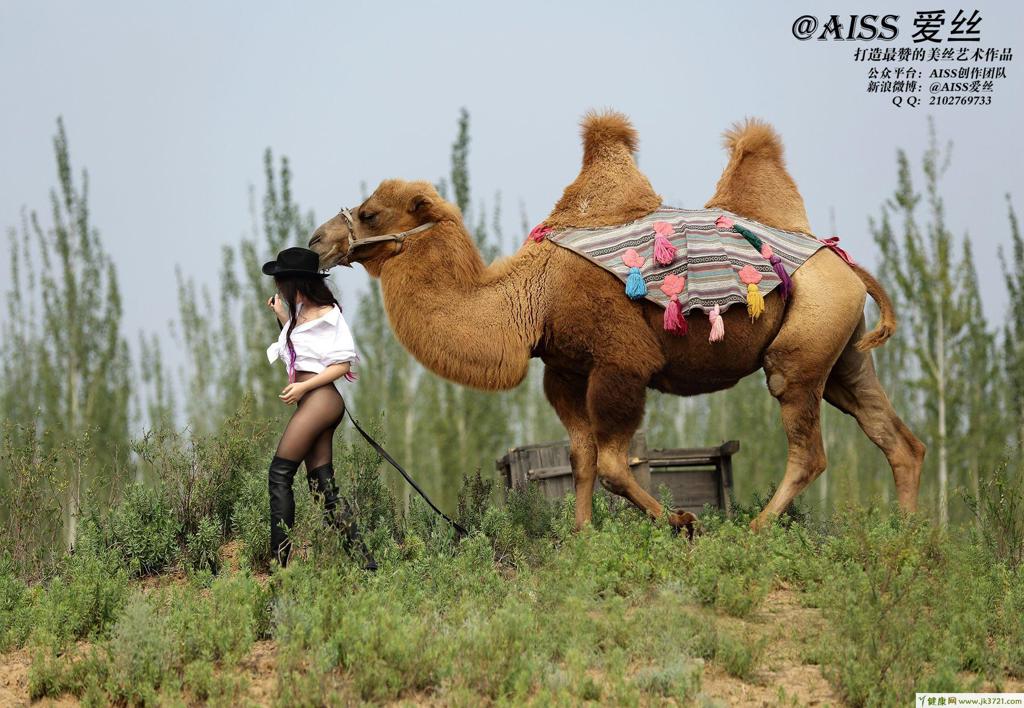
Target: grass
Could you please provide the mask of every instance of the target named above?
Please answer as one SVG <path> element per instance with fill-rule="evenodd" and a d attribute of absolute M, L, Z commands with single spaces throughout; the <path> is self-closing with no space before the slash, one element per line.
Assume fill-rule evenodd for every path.
<path fill-rule="evenodd" d="M 596 496 L 593 527 L 574 533 L 572 498 L 556 506 L 528 491 L 497 505 L 492 487 L 476 474 L 466 479 L 457 514 L 471 534 L 462 541 L 420 503 L 403 519 L 380 482 L 372 453 L 352 448 L 337 467 L 381 570 L 367 574 L 301 492 L 294 535 L 297 559 L 286 569 L 266 574 L 264 471 L 243 471 L 202 488 L 235 490 L 233 498 L 184 503 L 159 491 L 130 488 L 120 504 L 87 522 L 75 553 L 61 559 L 39 579 L 25 580 L 11 557 L 0 557 L 0 650 L 32 653 L 27 690 L 33 699 L 70 693 L 88 704 L 243 703 L 250 697 L 253 653 L 272 645 L 275 682 L 269 698 L 278 705 L 324 705 L 426 700 L 446 704 L 700 704 L 720 684 L 760 687 L 772 701 L 798 704 L 802 678 L 784 687 L 776 666 L 783 648 L 804 664 L 818 666 L 832 697 L 852 705 L 902 705 L 914 691 L 995 689 L 1024 677 L 1024 569 L 1010 535 L 939 529 L 924 519 L 879 509 L 849 509 L 818 523 L 795 510 L 758 535 L 747 528 L 753 509 L 739 508 L 735 519 L 704 513 L 704 532 L 692 543 L 605 494 Z M 236 562 L 225 564 L 217 547 L 227 538 L 240 547 Z M 811 629 L 792 619 L 801 613 L 821 619 Z M 796 601 L 780 616 L 779 595 Z"/>

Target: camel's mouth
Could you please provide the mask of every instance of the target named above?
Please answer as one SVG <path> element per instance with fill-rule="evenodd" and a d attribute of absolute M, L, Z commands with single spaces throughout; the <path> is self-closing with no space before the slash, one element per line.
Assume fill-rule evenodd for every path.
<path fill-rule="evenodd" d="M 319 257 L 319 266 L 321 270 L 326 270 L 339 265 L 351 267 L 350 257 L 351 245 L 354 240 L 353 220 L 348 209 L 343 208 L 337 215 L 316 229 L 308 241 L 307 247 L 317 253 Z"/>

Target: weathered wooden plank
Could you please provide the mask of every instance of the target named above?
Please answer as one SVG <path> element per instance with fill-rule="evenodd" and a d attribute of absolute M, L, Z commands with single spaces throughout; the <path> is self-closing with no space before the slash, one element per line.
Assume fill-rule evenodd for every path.
<path fill-rule="evenodd" d="M 571 479 L 572 473 L 571 467 L 567 465 L 558 465 L 560 466 L 535 468 L 529 470 L 526 476 L 529 481 L 547 480 L 553 478 L 568 475 Z"/>
<path fill-rule="evenodd" d="M 662 484 L 668 487 L 676 506 L 698 514 L 706 503 L 729 510 L 728 488 L 732 485 L 731 455 L 739 449 L 738 441 L 728 441 L 716 447 L 660 449 L 648 450 L 643 432 L 639 430 L 631 442 L 628 455 L 631 470 L 641 487 L 655 494 Z M 495 463 L 509 488 L 524 489 L 528 483 L 538 485 L 547 499 L 558 499 L 575 489 L 570 461 L 568 441 L 562 441 L 533 444 L 511 449 Z"/>

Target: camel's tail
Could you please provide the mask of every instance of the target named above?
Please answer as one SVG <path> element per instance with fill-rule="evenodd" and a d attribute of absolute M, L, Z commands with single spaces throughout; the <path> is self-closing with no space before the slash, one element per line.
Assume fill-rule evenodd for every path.
<path fill-rule="evenodd" d="M 868 293 L 875 301 L 880 311 L 880 320 L 876 327 L 861 338 L 855 345 L 858 351 L 864 351 L 878 347 L 888 340 L 894 332 L 896 327 L 896 318 L 893 304 L 886 291 L 876 278 L 860 266 L 850 263 L 851 267 L 864 284 Z"/>

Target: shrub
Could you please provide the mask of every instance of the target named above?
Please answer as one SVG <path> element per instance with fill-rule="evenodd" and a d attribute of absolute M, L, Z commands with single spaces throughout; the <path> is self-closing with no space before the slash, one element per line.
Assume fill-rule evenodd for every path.
<path fill-rule="evenodd" d="M 996 557 L 1015 567 L 1024 564 L 1024 467 L 1019 445 L 1007 455 L 993 473 L 979 482 L 979 489 L 977 497 L 962 490 L 958 490 L 976 521 L 975 532 Z"/>
<path fill-rule="evenodd" d="M 208 597 L 182 589 L 175 594 L 166 621 L 166 628 L 176 639 L 181 653 L 179 659 L 181 667 L 196 660 L 233 663 L 240 659 L 251 647 L 263 623 L 263 594 L 256 582 L 247 576 L 221 576 L 213 581 Z"/>
<path fill-rule="evenodd" d="M 767 643 L 766 638 L 756 639 L 719 627 L 713 620 L 700 624 L 691 644 L 696 653 L 703 658 L 713 660 L 732 676 L 745 680 L 751 677 Z"/>
<path fill-rule="evenodd" d="M 849 701 L 856 705 L 897 703 L 916 690 L 958 690 L 954 671 L 958 665 L 959 648 L 953 648 L 961 637 L 951 636 L 950 610 L 956 607 L 953 570 L 944 551 L 948 541 L 939 530 L 918 517 L 882 516 L 876 509 L 853 512 L 842 520 L 837 533 L 825 547 L 834 570 L 821 589 L 823 611 L 831 624 L 831 634 L 823 651 L 825 662 L 824 673 L 841 688 Z"/>
<path fill-rule="evenodd" d="M 360 439 L 340 449 L 340 464 L 337 468 L 338 483 L 343 494 L 350 504 L 355 520 L 364 536 L 372 538 L 378 535 L 374 532 L 380 530 L 395 539 L 401 538 L 403 525 L 395 499 L 384 482 L 384 476 L 381 472 L 382 459 L 374 449 Z M 366 426 L 368 433 L 377 440 L 383 442 L 383 421 L 376 419 Z M 414 494 L 412 500 L 418 499 Z"/>
<path fill-rule="evenodd" d="M 247 477 L 257 472 L 265 472 L 269 459 L 263 452 L 273 421 L 253 418 L 250 413 L 251 398 L 247 395 L 236 413 L 227 418 L 216 433 L 208 435 L 190 434 L 187 438 L 176 430 L 161 428 L 147 431 L 141 439 L 133 441 L 132 448 L 146 464 L 146 471 L 156 479 L 164 494 L 184 537 L 194 534 L 203 518 L 212 517 L 223 528 L 229 528 L 233 507 Z"/>
<path fill-rule="evenodd" d="M 244 477 L 231 514 L 233 531 L 242 542 L 241 557 L 251 569 L 265 570 L 269 567 L 270 553 L 269 493 L 266 475 L 253 473 Z"/>
<path fill-rule="evenodd" d="M 55 432 L 45 431 L 38 437 L 34 426 L 23 425 L 4 418 L 0 435 L 0 496 L 4 501 L 4 511 L 0 515 L 0 556 L 6 556 L 15 573 L 24 578 L 38 578 L 44 576 L 63 553 L 62 532 L 64 526 L 62 500 L 66 499 L 68 470 L 73 463 L 88 468 L 92 455 L 87 432 L 54 445 Z"/>
<path fill-rule="evenodd" d="M 200 522 L 195 532 L 188 537 L 186 544 L 185 562 L 188 568 L 195 571 L 208 570 L 214 574 L 219 573 L 220 565 L 219 549 L 222 539 L 220 525 L 210 517 L 204 517 Z"/>
<path fill-rule="evenodd" d="M 176 559 L 178 552 L 178 536 L 180 528 L 172 510 L 161 495 L 161 491 L 142 484 L 132 484 L 127 487 L 122 501 L 107 513 L 89 512 L 83 522 L 79 542 L 90 548 L 110 548 L 119 556 L 124 566 L 132 576 L 137 577 L 159 572 Z"/>
<path fill-rule="evenodd" d="M 767 550 L 767 534 L 754 534 L 747 525 L 725 522 L 714 535 L 706 534 L 698 537 L 690 552 L 686 575 L 696 599 L 733 616 L 746 617 L 756 609 L 772 587 L 773 573 L 771 558 Z"/>
<path fill-rule="evenodd" d="M 170 681 L 176 684 L 174 669 L 180 662 L 172 637 L 168 631 L 168 618 L 143 597 L 136 595 L 128 604 L 113 630 L 111 641 L 105 647 L 108 658 L 108 679 L 106 685 L 110 700 L 132 704 L 154 704 L 162 686 Z"/>
<path fill-rule="evenodd" d="M 34 633 L 40 641 L 48 640 L 62 645 L 73 640 L 103 636 L 116 620 L 126 601 L 128 594 L 128 577 L 124 569 L 117 566 L 116 559 L 111 554 L 101 555 L 79 553 L 68 556 L 60 573 L 51 580 L 41 595 L 33 613 Z"/>
<path fill-rule="evenodd" d="M 490 506 L 490 502 L 495 486 L 494 480 L 490 479 L 485 480 L 481 474 L 481 470 L 478 466 L 473 474 L 464 474 L 458 496 L 457 512 L 455 518 L 463 528 L 471 532 L 480 528 L 484 515 Z"/>
<path fill-rule="evenodd" d="M 34 594 L 16 574 L 16 563 L 6 554 L 0 557 L 0 653 L 21 645 L 29 634 L 31 623 L 29 616 L 33 604 Z"/>
<path fill-rule="evenodd" d="M 703 667 L 703 661 L 678 657 L 671 660 L 664 665 L 644 668 L 635 674 L 633 681 L 644 692 L 665 698 L 673 699 L 681 704 L 689 704 L 700 690 Z"/>

